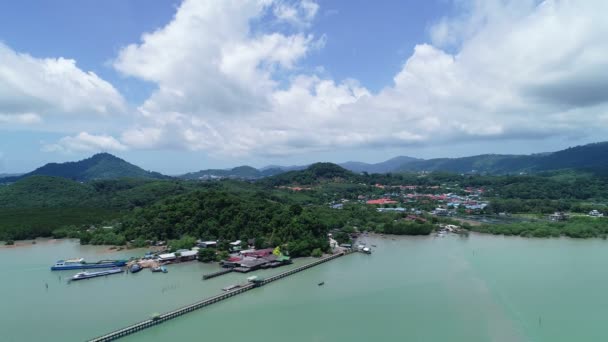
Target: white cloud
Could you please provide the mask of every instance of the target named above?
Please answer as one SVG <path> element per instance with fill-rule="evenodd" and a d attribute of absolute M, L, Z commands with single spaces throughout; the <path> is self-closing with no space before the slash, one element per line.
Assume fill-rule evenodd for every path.
<path fill-rule="evenodd" d="M 319 6 L 316 2 L 310 0 L 292 1 L 281 0 L 283 1 L 276 1 L 273 9 L 273 13 L 279 21 L 283 21 L 296 26 L 304 27 L 310 25 L 318 12 Z"/>
<path fill-rule="evenodd" d="M 179 8 L 174 19 L 166 26 L 143 36 L 140 44 L 129 45 L 120 51 L 113 66 L 124 74 L 155 82 L 159 88 L 139 108 L 136 125 L 125 130 L 120 137 L 121 144 L 134 148 L 181 148 L 225 155 L 278 155 L 343 148 L 399 146 L 450 143 L 467 141 L 579 135 L 591 132 L 606 132 L 608 116 L 608 59 L 608 22 L 603 17 L 608 11 L 608 1 L 532 1 L 483 0 L 460 1 L 466 5 L 462 16 L 441 19 L 430 31 L 433 43 L 418 45 L 395 76 L 392 84 L 374 94 L 354 80 L 337 81 L 301 72 L 297 64 L 323 40 L 307 34 L 303 25 L 292 34 L 254 31 L 252 23 L 270 13 L 282 21 L 296 14 L 284 6 L 307 6 L 302 3 L 259 1 L 202 1 L 186 0 Z"/>
<path fill-rule="evenodd" d="M 22 113 L 20 114 L 0 114 L 0 123 L 19 124 L 29 125 L 30 124 L 37 124 L 43 122 L 42 118 L 38 114 L 34 113 Z"/>
<path fill-rule="evenodd" d="M 314 39 L 310 36 L 302 34 L 287 35 L 276 32 L 266 34 L 251 31 L 249 22 L 259 17 L 269 9 L 269 2 L 252 0 L 198 1 L 186 0 L 179 8 L 172 22 L 155 32 L 143 35 L 141 44 L 132 44 L 121 50 L 113 66 L 122 73 L 158 83 L 159 89 L 141 106 L 140 111 L 143 115 L 174 112 L 181 113 L 197 113 L 206 115 L 233 115 L 266 108 L 266 99 L 277 84 L 271 75 L 278 70 L 291 68 L 297 60 L 305 56 Z"/>
<path fill-rule="evenodd" d="M 26 124 L 39 123 L 45 117 L 49 116 L 76 115 L 107 115 L 124 110 L 125 105 L 122 97 L 111 84 L 105 81 L 92 72 L 85 72 L 78 68 L 74 60 L 62 58 L 36 58 L 26 54 L 15 52 L 0 41 L 0 123 L 9 123 Z"/>
<path fill-rule="evenodd" d="M 127 149 L 127 147 L 116 139 L 107 135 L 94 135 L 86 132 L 82 132 L 75 136 L 69 136 L 61 138 L 56 144 L 45 145 L 43 149 L 48 152 L 87 152 L 110 151 L 123 151 Z"/>

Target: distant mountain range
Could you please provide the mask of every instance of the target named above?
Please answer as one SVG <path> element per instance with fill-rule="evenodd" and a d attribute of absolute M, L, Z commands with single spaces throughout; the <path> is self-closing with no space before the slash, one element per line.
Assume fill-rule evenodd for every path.
<path fill-rule="evenodd" d="M 461 173 L 511 174 L 516 173 L 529 173 L 565 169 L 608 170 L 608 142 L 603 142 L 568 148 L 557 152 L 526 155 L 500 155 L 490 154 L 458 158 L 443 158 L 413 161 L 404 164 L 394 171 L 439 171 Z"/>
<path fill-rule="evenodd" d="M 383 162 L 373 164 L 361 162 L 351 161 L 339 164 L 337 164 L 348 170 L 359 173 L 363 172 L 374 173 L 385 173 L 397 171 L 401 167 L 408 164 L 413 162 L 422 161 L 422 159 L 415 158 L 406 156 L 399 156 Z"/>
<path fill-rule="evenodd" d="M 509 174 L 522 173 L 530 173 L 554 170 L 567 169 L 608 170 L 608 142 L 603 142 L 568 148 L 557 152 L 527 155 L 505 155 L 489 154 L 457 158 L 420 159 L 404 156 L 396 157 L 383 162 L 373 164 L 354 161 L 338 164 L 342 167 L 356 173 L 366 172 L 371 173 L 437 171 L 463 173 Z M 147 171 L 108 153 L 101 153 L 84 160 L 73 162 L 47 164 L 29 173 L 1 178 L 0 182 L 12 182 L 29 176 L 38 175 L 62 177 L 78 181 L 87 181 L 101 179 L 131 178 L 168 179 L 173 178 L 156 172 Z M 192 180 L 206 180 L 228 178 L 254 180 L 277 175 L 285 172 L 305 169 L 309 166 L 281 166 L 273 165 L 259 169 L 248 166 L 241 166 L 230 169 L 208 169 L 181 175 L 176 178 Z"/>
<path fill-rule="evenodd" d="M 275 175 L 286 171 L 280 168 L 271 168 L 257 169 L 250 166 L 241 166 L 230 169 L 209 169 L 185 174 L 177 177 L 182 179 L 197 180 L 207 180 L 227 178 L 240 179 L 246 179 L 253 180 Z"/>

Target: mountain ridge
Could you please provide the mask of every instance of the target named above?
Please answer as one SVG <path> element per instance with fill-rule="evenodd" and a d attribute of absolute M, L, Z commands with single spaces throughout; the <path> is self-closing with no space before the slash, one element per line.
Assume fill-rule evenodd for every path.
<path fill-rule="evenodd" d="M 530 173 L 566 169 L 608 169 L 608 141 L 576 146 L 553 152 L 540 153 L 525 155 L 503 154 L 486 154 L 456 158 L 438 158 L 411 162 L 403 165 L 395 171 L 403 172 L 438 171 L 461 173 L 480 173 L 497 174 Z"/>
<path fill-rule="evenodd" d="M 66 162 L 62 163 L 48 163 L 28 173 L 18 176 L 2 178 L 2 182 L 13 182 L 31 176 L 45 176 L 60 177 L 70 179 L 77 181 L 85 181 L 122 178 L 138 178 L 161 179 L 167 179 L 172 178 L 156 172 L 147 171 L 120 158 L 108 153 L 98 153 L 88 158 L 77 161 Z"/>
<path fill-rule="evenodd" d="M 464 157 L 423 159 L 405 156 L 398 156 L 379 163 L 368 163 L 353 161 L 335 164 L 355 173 L 428 172 L 438 171 L 442 172 L 498 174 L 532 173 L 564 169 L 584 169 L 608 171 L 608 141 L 576 146 L 554 152 L 538 153 L 526 155 L 506 154 L 484 154 Z M 147 171 L 108 153 L 100 153 L 79 161 L 60 163 L 49 163 L 31 172 L 15 176 L 0 178 L 0 183 L 9 183 L 34 175 L 62 177 L 78 181 L 124 178 L 164 179 L 209 180 L 228 178 L 235 179 L 256 180 L 288 172 L 302 170 L 318 163 L 301 166 L 294 165 L 290 166 L 271 165 L 258 169 L 245 165 L 227 169 L 210 169 L 187 173 L 176 177 L 165 176 L 157 172 Z"/>

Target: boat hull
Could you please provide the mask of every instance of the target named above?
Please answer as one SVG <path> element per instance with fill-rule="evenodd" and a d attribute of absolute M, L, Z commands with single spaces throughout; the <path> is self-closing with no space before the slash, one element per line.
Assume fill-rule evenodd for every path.
<path fill-rule="evenodd" d="M 121 267 L 126 265 L 126 261 L 115 261 L 117 262 L 99 263 L 81 264 L 59 265 L 52 266 L 51 269 L 53 271 L 67 270 L 84 269 L 95 269 L 106 268 Z"/>
<path fill-rule="evenodd" d="M 107 271 L 93 272 L 80 277 L 74 277 L 70 280 L 75 281 L 89 279 L 97 277 L 105 276 L 114 274 L 118 274 L 123 273 L 123 269 L 112 269 Z"/>

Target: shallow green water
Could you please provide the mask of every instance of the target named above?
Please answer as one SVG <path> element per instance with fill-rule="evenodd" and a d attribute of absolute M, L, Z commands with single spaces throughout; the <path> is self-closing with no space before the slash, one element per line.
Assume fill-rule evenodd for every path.
<path fill-rule="evenodd" d="M 402 341 L 607 341 L 608 297 L 605 293 L 608 285 L 608 242 L 600 240 L 528 239 L 472 235 L 468 238 L 368 238 L 367 243 L 377 245 L 372 256 L 357 254 L 349 255 L 128 337 L 124 341 L 161 341 L 193 338 L 260 341 L 385 341 L 391 339 Z M 47 269 L 55 259 L 79 256 L 94 259 L 142 254 L 140 250 L 122 254 L 105 254 L 99 247 L 82 247 L 69 240 L 10 249 L 0 248 L 2 308 L 0 315 L 2 341 L 81 341 L 143 319 L 155 312 L 163 312 L 217 293 L 225 286 L 243 281 L 246 276 L 232 274 L 205 281 L 200 280 L 201 274 L 213 271 L 218 267 L 194 262 L 170 266 L 168 274 L 154 274 L 146 270 L 136 274 L 118 275 L 66 284 L 65 280 L 76 271 L 51 272 Z M 282 270 L 278 269 L 255 274 L 265 275 Z M 325 286 L 316 285 L 324 280 Z"/>

